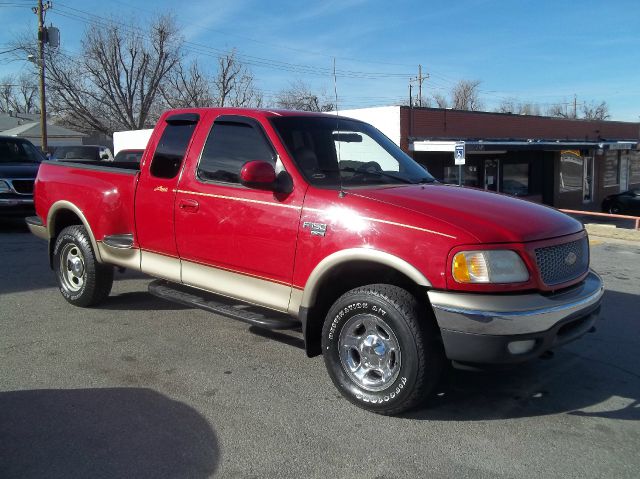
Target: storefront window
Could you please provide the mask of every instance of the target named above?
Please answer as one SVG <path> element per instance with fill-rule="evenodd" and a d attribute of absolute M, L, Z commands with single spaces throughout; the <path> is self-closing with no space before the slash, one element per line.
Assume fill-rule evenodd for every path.
<path fill-rule="evenodd" d="M 525 163 L 503 164 L 503 176 L 502 191 L 503 193 L 515 196 L 525 196 L 529 194 L 529 162 Z"/>
<path fill-rule="evenodd" d="M 607 151 L 604 162 L 603 179 L 604 177 L 603 183 L 605 187 L 619 185 L 619 151 Z"/>
<path fill-rule="evenodd" d="M 476 187 L 478 186 L 478 168 L 474 165 L 462 165 L 463 177 L 463 186 Z M 445 184 L 453 184 L 457 185 L 458 183 L 459 166 L 444 166 L 444 175 L 443 180 Z"/>
<path fill-rule="evenodd" d="M 581 191 L 583 186 L 583 176 L 584 166 L 583 159 L 577 151 L 562 151 L 560 161 L 560 180 L 559 191 L 562 193 L 566 192 Z"/>
<path fill-rule="evenodd" d="M 628 184 L 636 184 L 640 183 L 640 152 L 631 152 L 629 155 L 629 177 Z"/>

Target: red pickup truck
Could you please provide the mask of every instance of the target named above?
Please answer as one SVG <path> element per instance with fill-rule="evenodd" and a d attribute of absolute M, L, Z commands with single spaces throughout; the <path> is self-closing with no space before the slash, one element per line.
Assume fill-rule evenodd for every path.
<path fill-rule="evenodd" d="M 551 208 L 493 193 L 441 184 L 376 129 L 360 121 L 323 114 L 259 110 L 198 108 L 167 111 L 159 120 L 139 165 L 130 162 L 95 165 L 60 161 L 42 163 L 35 186 L 36 217 L 27 219 L 32 233 L 49 241 L 49 253 L 62 295 L 75 306 L 94 306 L 110 293 L 114 267 L 136 269 L 159 278 L 148 287 L 155 295 L 220 313 L 268 329 L 302 328 L 308 356 L 322 354 L 334 384 L 347 399 L 362 407 L 382 414 L 395 414 L 419 404 L 433 389 L 448 360 L 465 365 L 515 363 L 531 359 L 594 328 L 604 288 L 600 277 L 590 270 L 588 236 L 579 222 Z"/>

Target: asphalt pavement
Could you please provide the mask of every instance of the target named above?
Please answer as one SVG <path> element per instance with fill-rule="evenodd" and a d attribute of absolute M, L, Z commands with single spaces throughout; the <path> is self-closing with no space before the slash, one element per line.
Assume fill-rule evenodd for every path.
<path fill-rule="evenodd" d="M 98 309 L 79 309 L 66 303 L 56 289 L 54 276 L 48 267 L 45 243 L 31 236 L 19 222 L 0 222 L 0 478 L 161 478 L 165 477 L 286 478 L 363 478 L 542 478 L 640 477 L 640 243 L 592 239 L 592 266 L 605 278 L 607 290 L 597 331 L 557 351 L 552 359 L 536 361 L 513 370 L 488 372 L 450 371 L 424 409 L 399 417 L 384 417 L 363 411 L 342 399 L 327 376 L 321 357 L 306 359 L 298 333 L 269 334 L 230 319 L 156 299 L 147 293 L 148 277 L 135 272 L 118 273 L 110 299 Z"/>

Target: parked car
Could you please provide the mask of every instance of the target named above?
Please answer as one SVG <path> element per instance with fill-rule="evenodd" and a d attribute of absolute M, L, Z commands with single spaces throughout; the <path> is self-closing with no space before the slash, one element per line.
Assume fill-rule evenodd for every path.
<path fill-rule="evenodd" d="M 448 360 L 465 366 L 524 362 L 587 333 L 597 320 L 604 290 L 601 278 L 589 268 L 589 243 L 583 224 L 557 210 L 508 196 L 437 183 L 432 176 L 379 131 L 365 122 L 315 113 L 237 109 L 192 108 L 165 112 L 157 124 L 139 165 L 123 163 L 100 165 L 45 162 L 36 181 L 36 216 L 26 220 L 33 233 L 49 242 L 49 256 L 62 295 L 70 304 L 86 308 L 104 301 L 112 288 L 114 266 L 138 270 L 159 278 L 148 286 L 152 294 L 268 329 L 301 329 L 308 357 L 323 354 L 328 373 L 338 390 L 352 403 L 380 414 L 395 414 L 418 405 L 432 393 Z"/>
<path fill-rule="evenodd" d="M 640 215 L 640 189 L 633 189 L 617 194 L 606 196 L 602 203 L 602 211 L 614 214 L 623 214 L 635 216 Z"/>
<path fill-rule="evenodd" d="M 69 146 L 59 146 L 54 149 L 51 159 L 56 160 L 85 161 L 115 161 L 111 151 L 108 147 L 100 145 L 71 145 Z"/>
<path fill-rule="evenodd" d="M 27 140 L 14 137 L 0 137 L 0 216 L 26 216 L 34 212 L 33 192 L 36 175 L 41 162 L 45 159 L 43 155 L 32 143 Z"/>
<path fill-rule="evenodd" d="M 130 162 L 139 164 L 143 154 L 144 150 L 142 149 L 125 149 L 127 150 L 122 150 L 117 153 L 114 160 L 116 162 Z"/>

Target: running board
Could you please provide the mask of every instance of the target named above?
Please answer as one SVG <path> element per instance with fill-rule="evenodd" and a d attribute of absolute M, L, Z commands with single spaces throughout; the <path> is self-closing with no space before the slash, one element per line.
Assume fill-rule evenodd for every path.
<path fill-rule="evenodd" d="M 235 300 L 204 291 L 162 280 L 155 280 L 148 285 L 148 293 L 166 300 L 205 310 L 247 323 L 265 329 L 274 330 L 300 329 L 301 323 L 288 315 Z"/>

